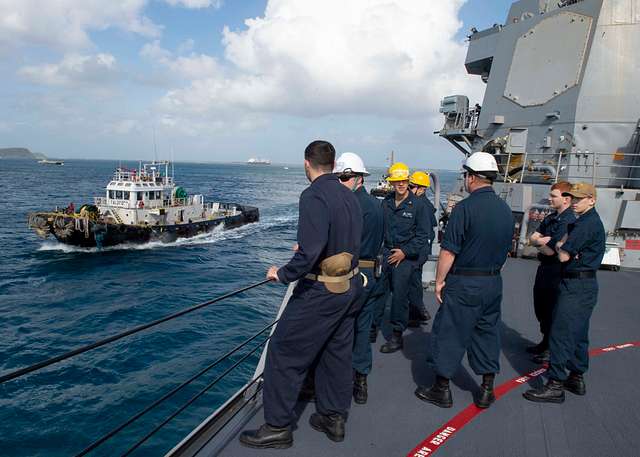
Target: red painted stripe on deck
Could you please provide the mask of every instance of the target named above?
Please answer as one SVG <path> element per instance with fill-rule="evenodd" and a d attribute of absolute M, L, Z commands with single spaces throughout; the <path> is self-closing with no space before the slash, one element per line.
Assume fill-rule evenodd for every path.
<path fill-rule="evenodd" d="M 469 422 L 485 410 L 477 407 L 472 403 L 446 423 L 439 428 L 408 453 L 406 457 L 423 457 L 432 455 L 449 439 Z M 540 375 L 546 371 L 548 367 L 544 366 L 523 376 L 514 378 L 506 382 L 495 388 L 496 400 L 517 387 Z M 591 349 L 588 354 L 592 357 L 619 350 L 635 347 L 640 347 L 640 341 L 599 348 Z"/>

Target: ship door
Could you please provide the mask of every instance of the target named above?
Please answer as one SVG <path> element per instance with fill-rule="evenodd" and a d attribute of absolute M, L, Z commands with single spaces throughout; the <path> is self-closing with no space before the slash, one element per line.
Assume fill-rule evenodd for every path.
<path fill-rule="evenodd" d="M 179 213 L 179 220 L 180 222 L 184 222 L 184 210 L 180 210 Z"/>

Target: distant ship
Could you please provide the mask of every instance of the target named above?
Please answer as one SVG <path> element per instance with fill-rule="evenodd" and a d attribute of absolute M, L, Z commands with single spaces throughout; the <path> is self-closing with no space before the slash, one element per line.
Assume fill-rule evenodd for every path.
<path fill-rule="evenodd" d="M 246 163 L 250 165 L 271 165 L 271 161 L 269 159 L 251 157 Z"/>
<path fill-rule="evenodd" d="M 56 165 L 60 166 L 64 165 L 64 161 L 60 160 L 40 159 L 42 160 L 38 160 L 38 163 L 43 164 Z"/>
<path fill-rule="evenodd" d="M 51 234 L 62 243 L 84 247 L 105 247 L 125 243 L 143 243 L 151 241 L 171 242 L 179 238 L 186 238 L 211 231 L 216 227 L 231 228 L 258 221 L 259 217 L 258 208 L 231 203 L 205 202 L 203 195 L 188 195 L 186 191 L 174 183 L 173 177 L 169 175 L 169 162 L 164 161 L 141 165 L 138 169 L 117 168 L 111 181 L 107 184 L 104 196 L 94 198 L 94 204 L 83 205 L 77 213 L 73 204 L 64 209 L 57 208 L 53 211 L 31 213 L 28 217 L 28 224 L 40 237 L 45 238 Z"/>

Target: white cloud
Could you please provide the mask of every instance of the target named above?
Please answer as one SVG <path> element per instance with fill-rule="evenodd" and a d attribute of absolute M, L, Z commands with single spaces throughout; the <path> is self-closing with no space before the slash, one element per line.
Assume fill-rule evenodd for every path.
<path fill-rule="evenodd" d="M 269 0 L 264 17 L 245 20 L 246 29 L 239 31 L 223 30 L 227 68 L 210 76 L 193 80 L 189 86 L 168 92 L 160 104 L 169 114 L 186 116 L 208 114 L 215 117 L 233 110 L 247 112 L 270 112 L 307 116 L 334 114 L 372 114 L 385 117 L 408 118 L 434 115 L 442 97 L 452 93 L 467 93 L 476 98 L 482 91 L 481 83 L 466 76 L 463 66 L 465 46 L 454 38 L 461 24 L 457 14 L 465 0 L 349 0 L 328 0 L 321 2 L 304 2 L 297 0 Z"/>
<path fill-rule="evenodd" d="M 10 50 L 17 46 L 26 45 L 40 45 L 51 46 L 65 50 L 75 50 L 85 48 L 91 45 L 89 32 L 95 30 L 103 30 L 113 27 L 147 37 L 158 37 L 162 29 L 141 13 L 148 0 L 105 1 L 101 0 L 18 0 L 0 0 L 0 52 Z"/>
<path fill-rule="evenodd" d="M 191 53 L 185 56 L 176 56 L 170 51 L 161 47 L 160 42 L 157 40 L 153 42 L 145 44 L 140 52 L 141 56 L 150 59 L 160 65 L 169 69 L 173 76 L 189 80 L 197 80 L 204 79 L 216 76 L 220 70 L 216 59 L 208 55 L 204 54 Z M 180 46 L 180 50 L 185 49 L 184 43 Z M 193 42 L 188 48 L 193 47 Z"/>
<path fill-rule="evenodd" d="M 212 7 L 218 9 L 222 6 L 224 0 L 164 0 L 169 4 L 173 6 L 182 6 L 186 8 L 192 9 L 196 9 Z"/>
<path fill-rule="evenodd" d="M 113 55 L 101 53 L 94 55 L 67 54 L 59 63 L 22 67 L 19 71 L 19 75 L 30 81 L 38 84 L 64 86 L 83 84 L 101 84 L 115 79 L 118 74 L 116 59 Z"/>

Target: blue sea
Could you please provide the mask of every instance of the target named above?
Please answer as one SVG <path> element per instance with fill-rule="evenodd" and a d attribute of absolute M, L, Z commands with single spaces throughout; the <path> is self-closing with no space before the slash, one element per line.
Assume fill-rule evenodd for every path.
<path fill-rule="evenodd" d="M 154 243 L 116 247 L 102 250 L 75 248 L 58 243 L 52 238 L 41 240 L 27 228 L 27 213 L 92 202 L 94 196 L 101 196 L 116 166 L 137 167 L 133 162 L 66 160 L 64 166 L 42 165 L 30 160 L 0 160 L 0 329 L 0 375 L 18 369 L 262 280 L 269 265 L 281 265 L 289 259 L 296 236 L 298 195 L 308 184 L 302 166 L 175 163 L 175 180 L 191 194 L 203 194 L 208 201 L 236 202 L 257 206 L 260 210 L 260 222 L 232 230 L 220 231 L 168 244 Z M 184 381 L 274 320 L 286 286 L 267 284 L 208 307 L 15 380 L 0 385 L 0 453 L 4 456 L 72 456 L 175 386 Z M 251 377 L 258 357 L 251 358 L 164 427 L 132 455 L 163 455 Z M 96 449 L 91 455 L 107 456 L 120 455 L 232 364 L 218 367 Z M 440 174 L 444 191 L 450 188 L 456 175 L 451 172 Z M 374 184 L 384 170 L 375 168 L 369 184 Z"/>

